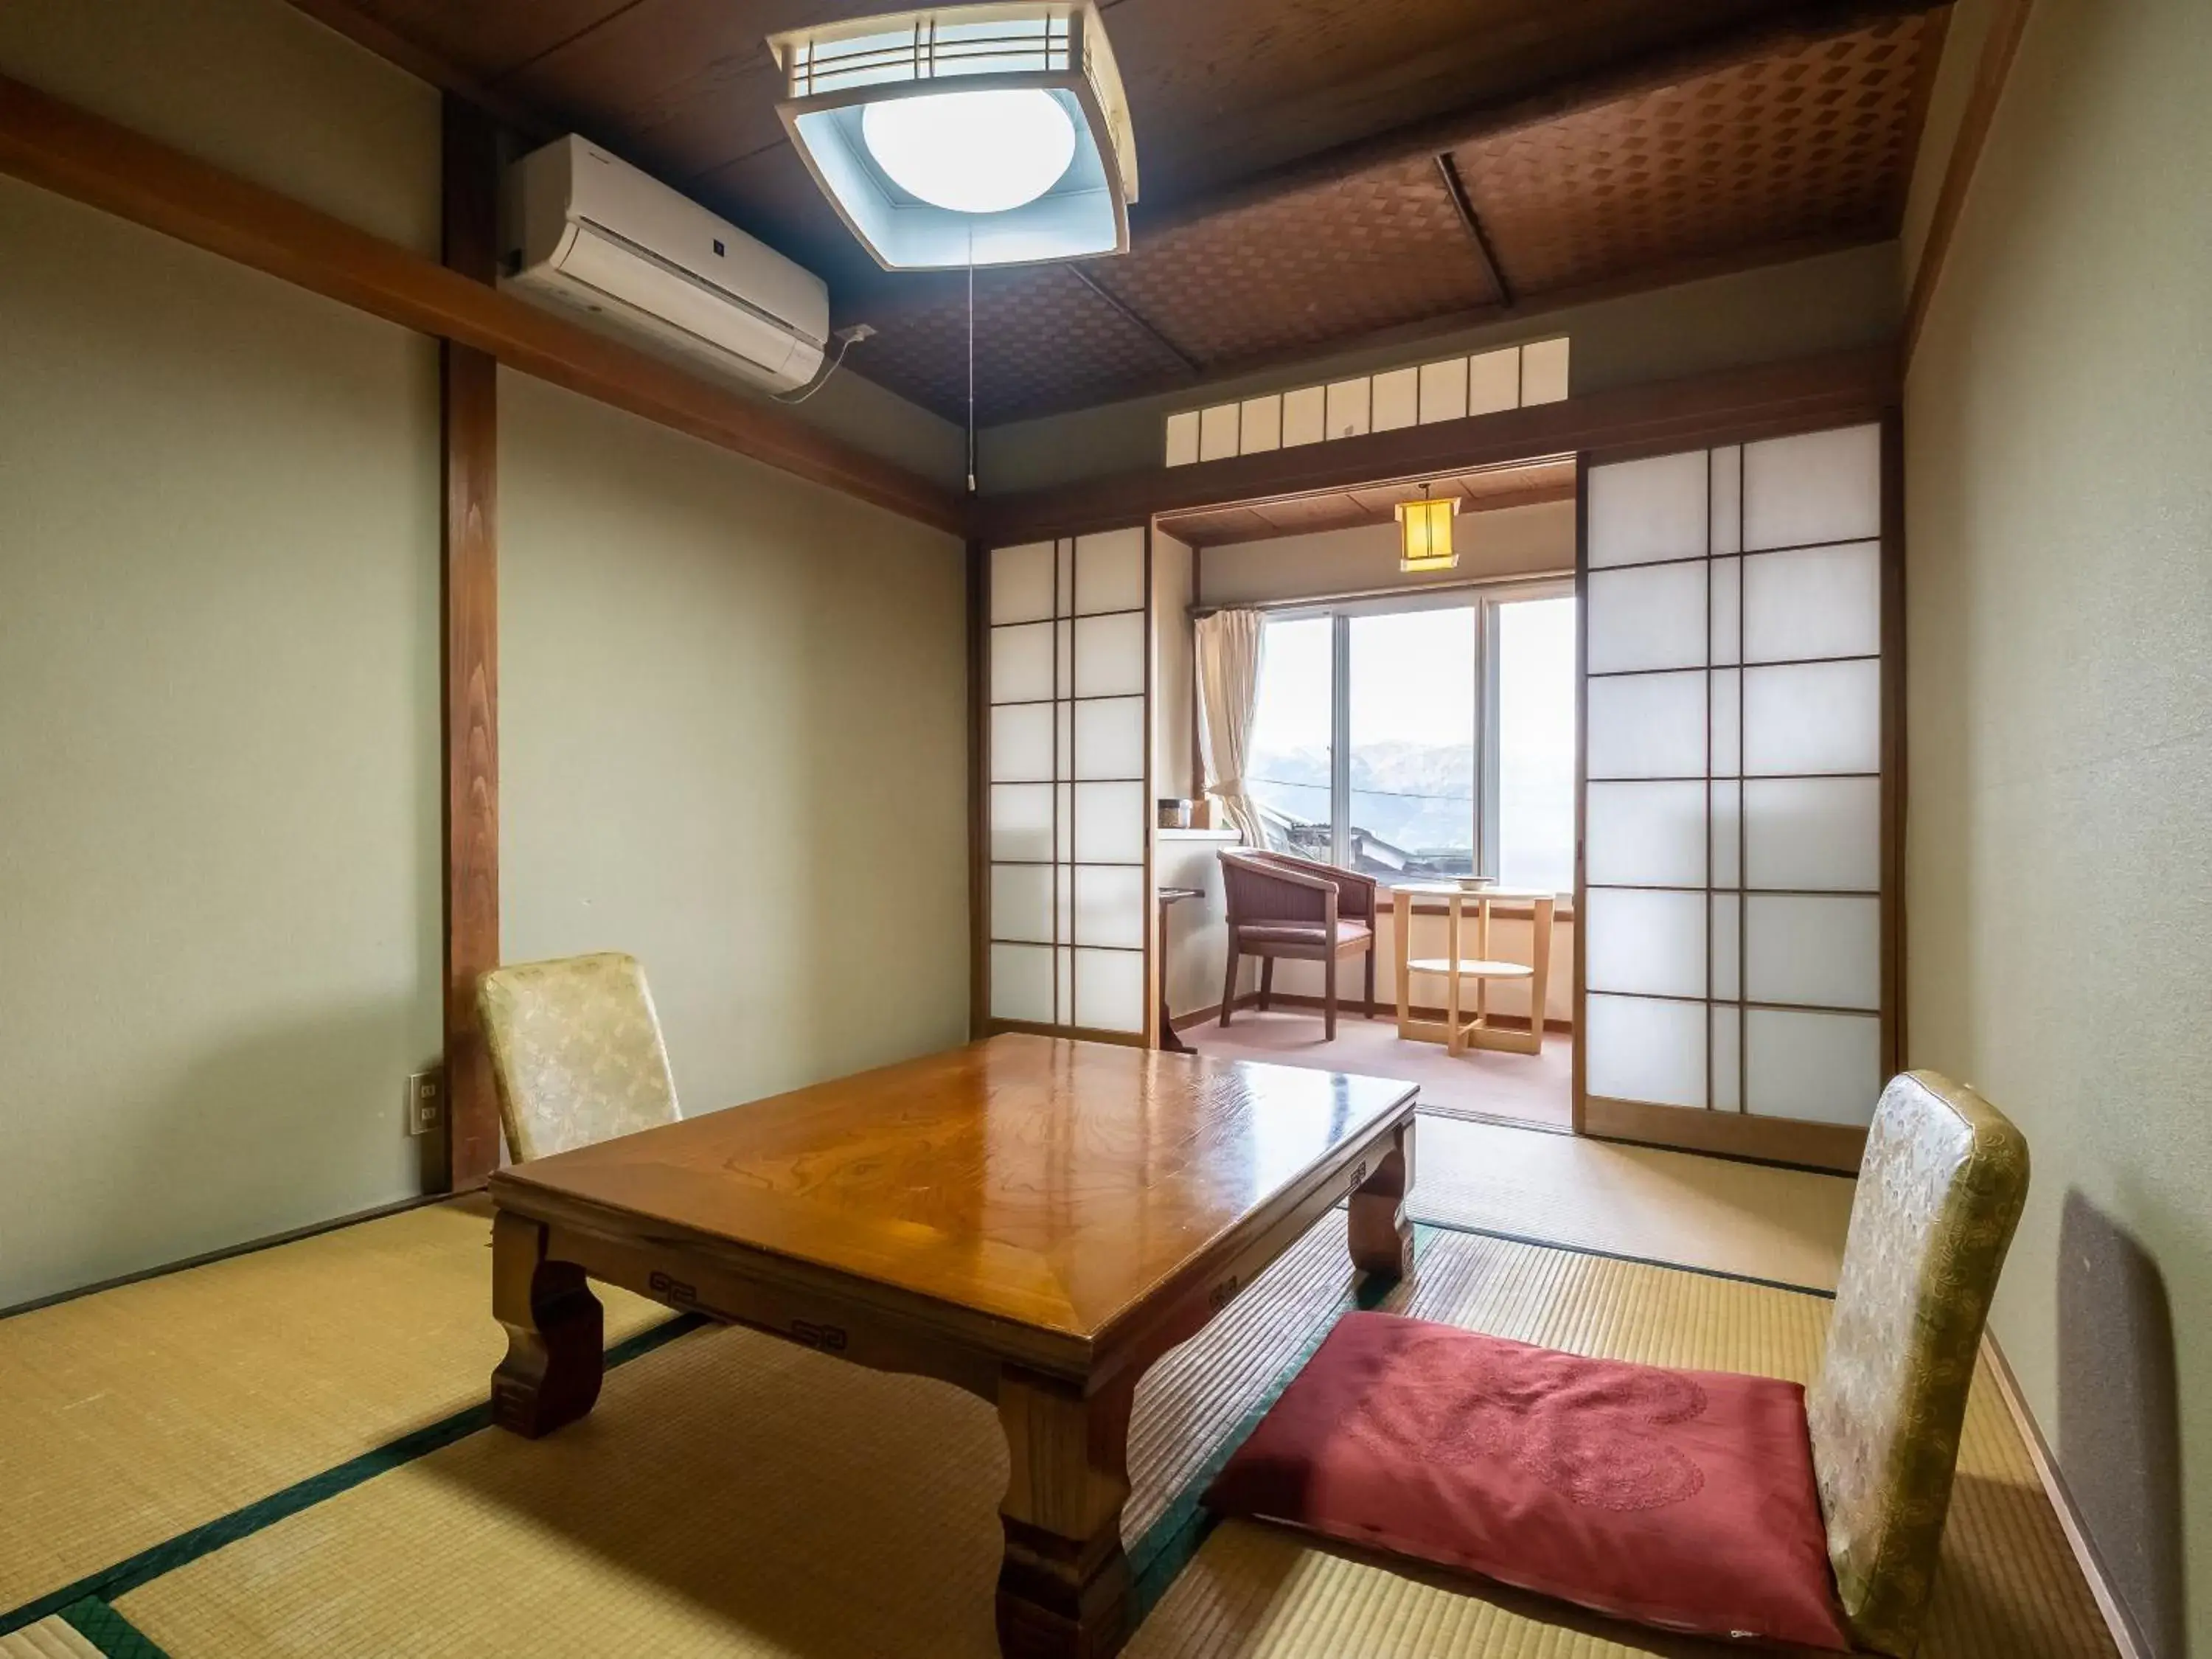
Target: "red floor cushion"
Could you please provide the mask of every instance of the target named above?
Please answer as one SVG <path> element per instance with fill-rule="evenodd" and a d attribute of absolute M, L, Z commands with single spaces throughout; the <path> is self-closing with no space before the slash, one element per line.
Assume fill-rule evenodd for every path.
<path fill-rule="evenodd" d="M 1450 1327 L 1377 1312 L 1346 1314 L 1209 1488 L 1204 1502 L 1218 1514 L 1272 1518 L 1349 1542 L 1455 1568 L 1665 1630 L 1848 1650 L 1827 1558 L 1800 1386 L 1769 1378 L 1662 1369 L 1571 1355 Z"/>

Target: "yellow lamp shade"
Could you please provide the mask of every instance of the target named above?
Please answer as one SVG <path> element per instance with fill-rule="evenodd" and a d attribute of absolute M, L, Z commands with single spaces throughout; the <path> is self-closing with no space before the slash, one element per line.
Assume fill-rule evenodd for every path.
<path fill-rule="evenodd" d="M 1457 495 L 1441 498 L 1425 497 L 1398 502 L 1395 509 L 1401 529 L 1401 551 L 1400 568 L 1406 572 L 1452 569 L 1458 563 L 1453 539 L 1453 524 L 1461 501 Z"/>

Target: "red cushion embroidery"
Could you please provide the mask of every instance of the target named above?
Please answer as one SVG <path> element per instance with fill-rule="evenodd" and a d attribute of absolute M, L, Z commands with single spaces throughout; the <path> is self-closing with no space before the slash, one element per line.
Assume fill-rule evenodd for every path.
<path fill-rule="evenodd" d="M 1343 1540 L 1456 1568 L 1660 1628 L 1846 1650 L 1850 1645 L 1836 1611 L 1799 1386 L 1773 1379 L 1661 1369 L 1575 1356 L 1394 1315 L 1346 1315 L 1209 1489 L 1205 1502 L 1218 1513 L 1273 1517 Z"/>

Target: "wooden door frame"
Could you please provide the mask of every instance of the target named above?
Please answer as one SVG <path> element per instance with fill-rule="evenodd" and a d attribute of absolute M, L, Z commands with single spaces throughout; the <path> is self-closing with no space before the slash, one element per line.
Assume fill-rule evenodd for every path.
<path fill-rule="evenodd" d="M 1158 515 L 1306 492 L 1375 487 L 1438 473 L 1571 453 L 1577 463 L 1577 725 L 1576 898 L 1574 941 L 1573 1125 L 1577 1133 L 1646 1140 L 1643 1125 L 1590 1124 L 1584 1109 L 1583 976 L 1584 946 L 1581 831 L 1585 764 L 1584 658 L 1586 478 L 1589 465 L 1881 421 L 1894 426 L 1903 386 L 1894 344 L 1725 370 L 1706 375 L 1591 393 L 1554 403 L 1212 462 L 1158 468 L 1023 495 L 977 501 L 972 514 L 971 637 L 971 730 L 979 750 L 988 740 L 988 676 L 975 655 L 988 647 L 988 550 L 1142 524 L 1147 528 L 1148 611 L 1152 538 Z M 971 764 L 971 939 L 978 953 L 988 951 L 988 764 Z M 1863 1132 L 1844 1130 L 1834 1135 L 1776 1135 L 1773 1144 L 1735 1154 L 1826 1168 L 1856 1167 Z M 988 975 L 979 960 L 971 974 L 970 1029 L 979 1033 L 1005 1027 L 988 1018 Z M 1884 527 L 1886 568 L 1901 564 L 1902 519 Z M 1891 719 L 1888 638 L 1884 649 L 1885 722 Z M 1899 902 L 1896 887 L 1885 876 L 1885 915 Z M 1901 628 L 1896 705 L 1901 712 Z M 1779 1120 L 1747 1120 L 1818 1130 Z M 1901 787 L 1893 809 L 1901 825 Z M 1153 688 L 1147 672 L 1147 716 Z"/>

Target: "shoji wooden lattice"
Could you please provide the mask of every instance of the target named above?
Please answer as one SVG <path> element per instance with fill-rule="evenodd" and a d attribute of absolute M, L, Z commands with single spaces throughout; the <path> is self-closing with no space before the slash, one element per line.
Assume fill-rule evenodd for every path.
<path fill-rule="evenodd" d="M 1150 946 L 1150 552 L 1142 528 L 994 550 L 990 559 L 988 684 L 989 1015 L 994 1023 L 1138 1036 L 1146 1033 Z"/>
<path fill-rule="evenodd" d="M 1884 566 L 1881 428 L 1872 425 L 1593 467 L 1588 479 L 1586 528 L 1585 1082 L 1589 1097 L 1850 1125 L 1866 1123 L 1891 1056 L 1885 1006 Z"/>

